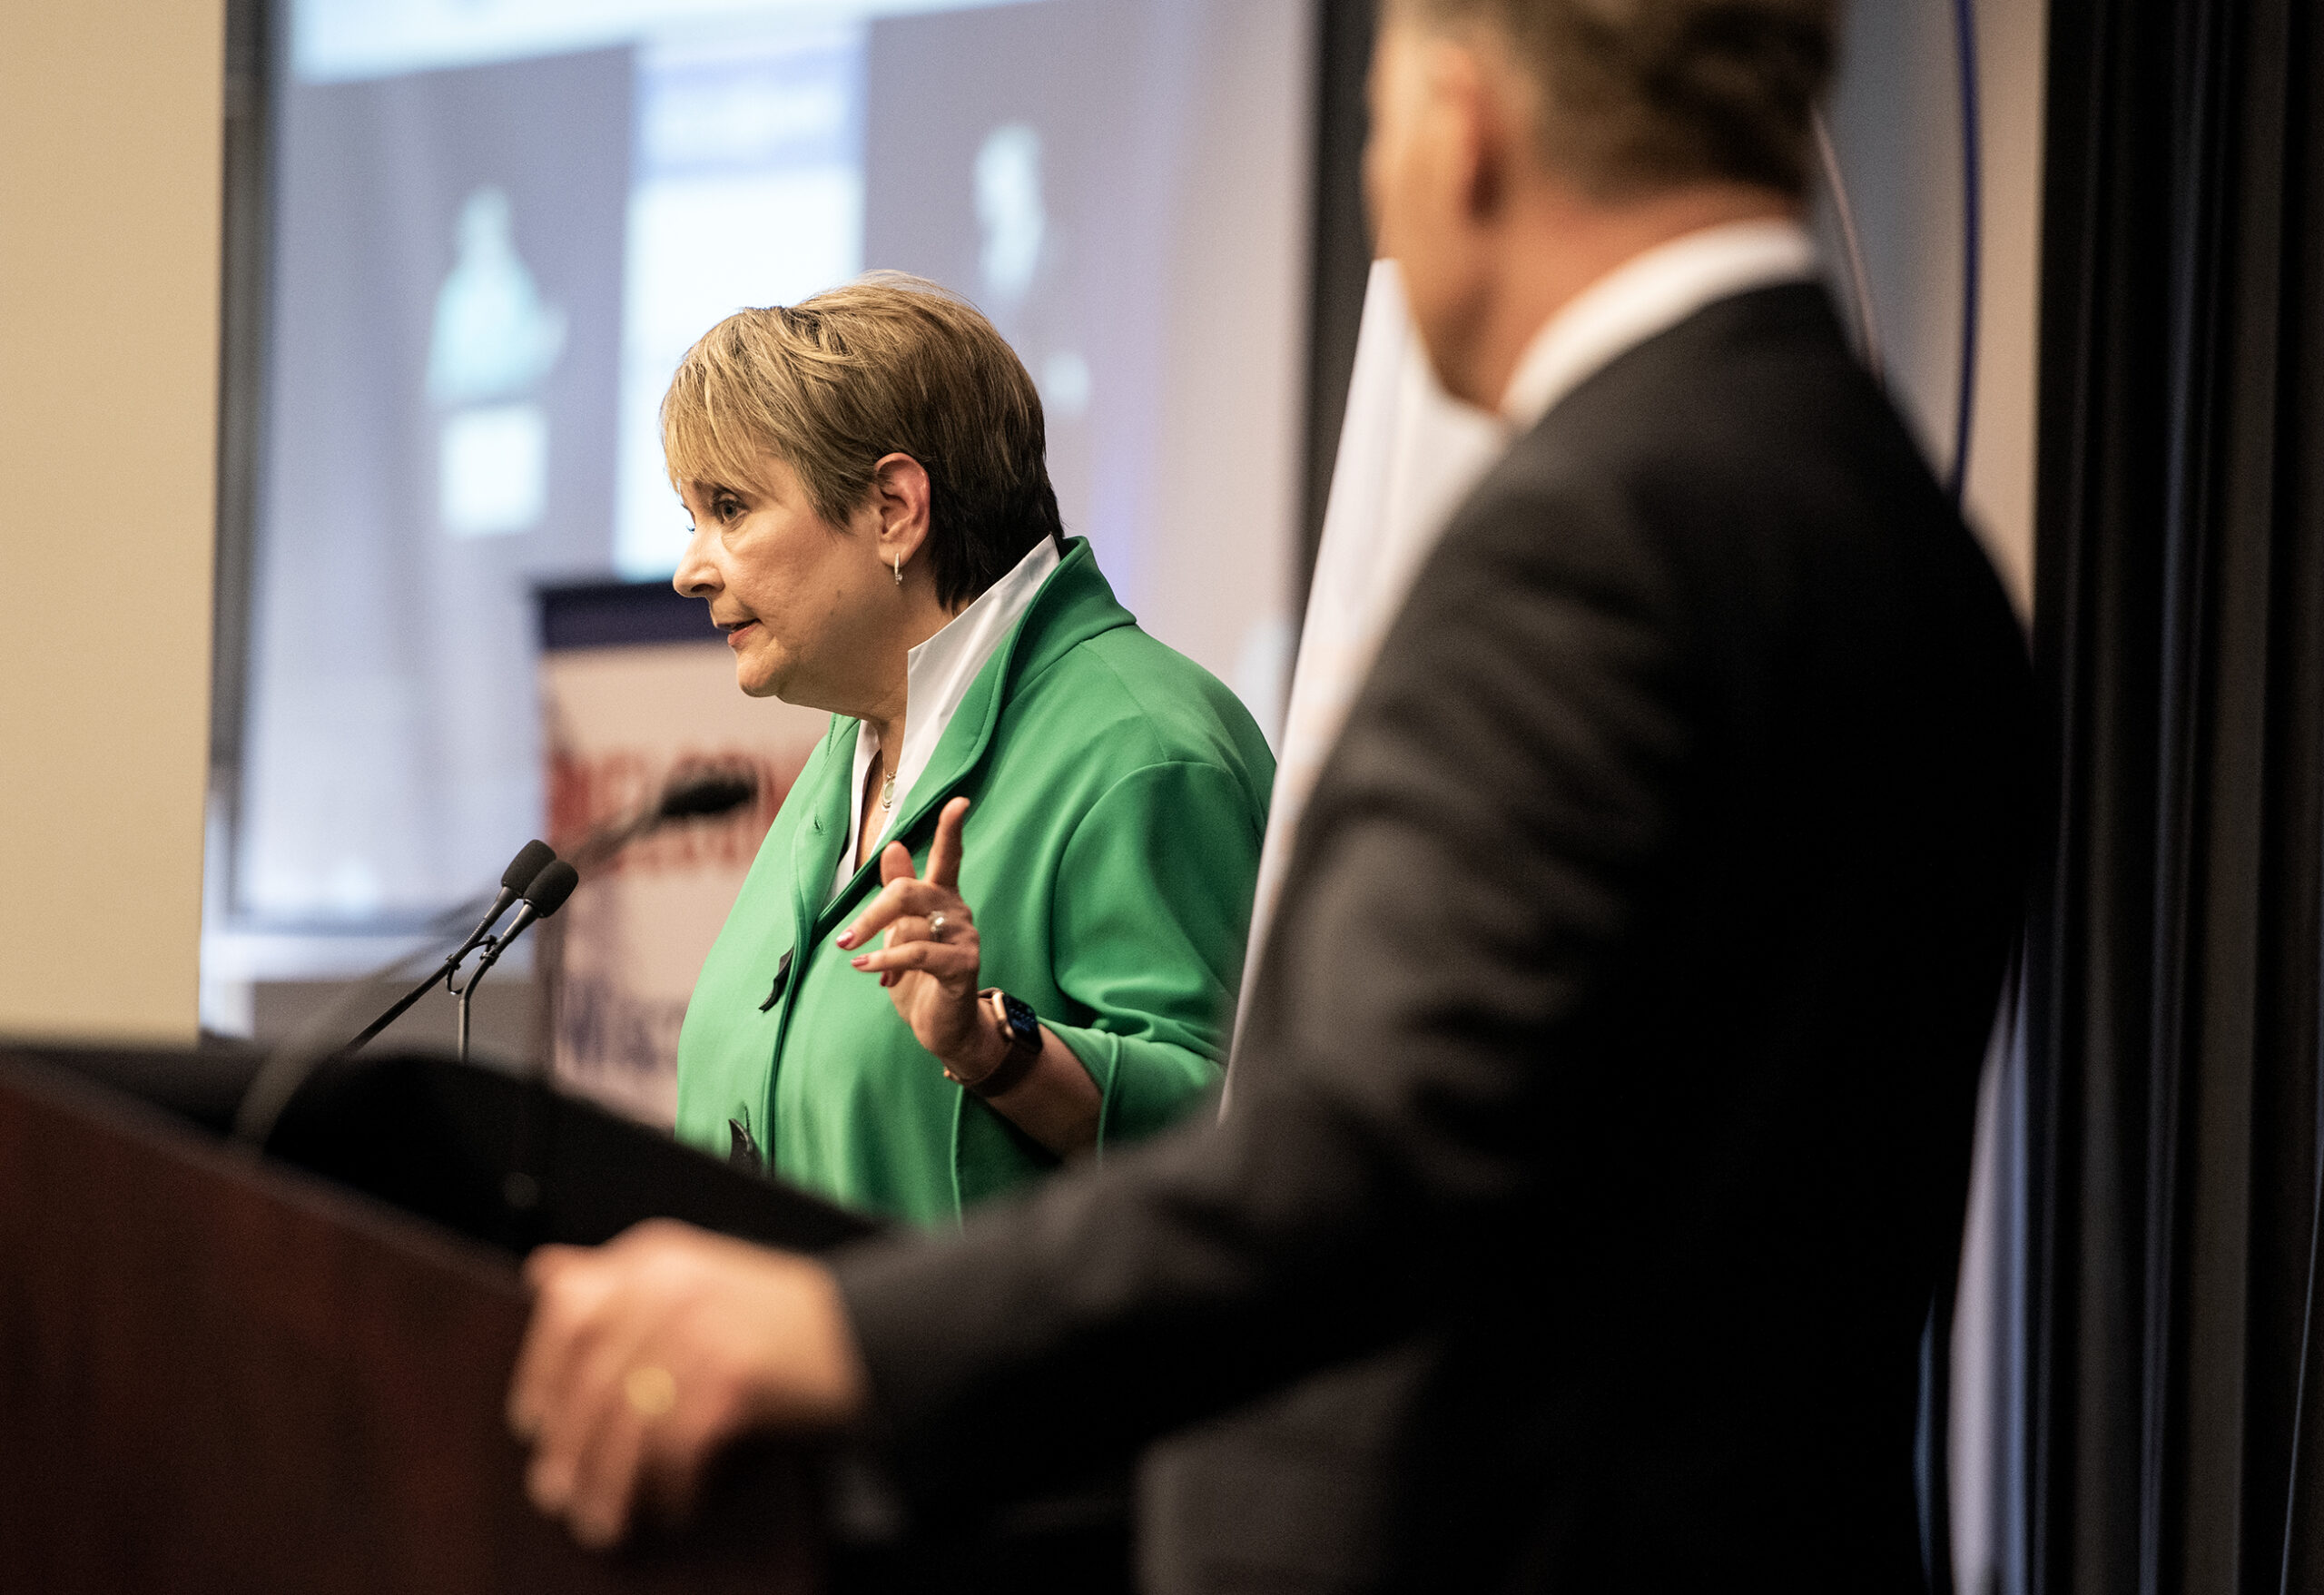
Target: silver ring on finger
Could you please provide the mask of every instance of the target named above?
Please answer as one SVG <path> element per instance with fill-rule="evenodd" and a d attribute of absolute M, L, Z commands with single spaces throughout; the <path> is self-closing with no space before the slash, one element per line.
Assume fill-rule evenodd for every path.
<path fill-rule="evenodd" d="M 943 939 L 943 933 L 948 923 L 947 916 L 939 910 L 929 916 L 929 935 L 931 940 L 940 942 Z"/>

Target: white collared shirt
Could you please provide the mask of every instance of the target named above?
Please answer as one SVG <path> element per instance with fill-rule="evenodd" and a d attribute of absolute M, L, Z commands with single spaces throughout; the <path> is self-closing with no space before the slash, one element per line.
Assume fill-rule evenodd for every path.
<path fill-rule="evenodd" d="M 893 766 L 896 802 L 885 819 L 889 829 L 905 814 L 908 797 L 979 673 L 1017 625 L 1060 560 L 1055 539 L 1044 536 L 1009 573 L 997 580 L 942 628 L 908 653 L 905 729 L 901 753 Z M 865 779 L 880 749 L 877 734 L 859 721 L 850 793 L 848 838 L 832 890 L 835 895 L 857 871 Z"/>
<path fill-rule="evenodd" d="M 1803 227 L 1788 220 L 1761 219 L 1709 226 L 1645 251 L 1595 281 L 1553 315 L 1531 340 L 1504 392 L 1499 410 L 1512 438 L 1532 428 L 1560 399 L 1615 359 L 1719 300 L 1762 288 L 1814 278 L 1817 268 L 1815 247 Z"/>

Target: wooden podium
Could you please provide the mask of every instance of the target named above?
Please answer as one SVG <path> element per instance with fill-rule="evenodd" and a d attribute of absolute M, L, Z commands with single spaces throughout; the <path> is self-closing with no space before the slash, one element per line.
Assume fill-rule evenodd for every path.
<path fill-rule="evenodd" d="M 508 1078 L 424 1058 L 336 1067 L 292 1104 L 265 1159 L 231 1147 L 219 1134 L 252 1064 L 247 1057 L 0 1047 L 0 1589 L 12 1592 L 385 1591 L 812 1590 L 824 1568 L 803 1458 L 768 1453 L 732 1470 L 695 1530 L 608 1558 L 584 1553 L 524 1500 L 520 1452 L 502 1423 L 505 1390 L 527 1313 L 516 1258 L 532 1239 L 602 1240 L 645 1212 L 664 1212 L 796 1246 L 823 1246 L 862 1230 L 861 1221 Z"/>

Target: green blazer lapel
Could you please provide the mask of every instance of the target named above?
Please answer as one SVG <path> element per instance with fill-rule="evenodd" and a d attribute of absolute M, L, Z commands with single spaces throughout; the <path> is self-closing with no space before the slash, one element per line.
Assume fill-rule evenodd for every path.
<path fill-rule="evenodd" d="M 997 721 L 999 670 L 1008 649 L 1005 645 L 980 671 L 903 805 L 904 819 L 891 830 L 893 837 L 914 848 L 914 831 L 973 770 Z M 842 907 L 856 899 L 862 878 L 876 869 L 878 854 L 856 868 L 841 891 L 818 897 L 801 921 L 810 937 L 822 935 L 826 921 L 837 924 Z M 838 861 L 837 846 L 825 856 L 820 881 L 827 888 Z M 849 819 L 843 807 L 837 809 L 836 829 L 842 846 Z M 852 773 L 852 743 L 842 763 Z M 807 839 L 807 827 L 802 827 L 802 842 Z M 842 777 L 842 789 L 850 777 Z M 799 877 L 803 890 L 806 877 Z"/>
<path fill-rule="evenodd" d="M 894 835 L 909 840 L 975 771 L 987 753 L 1006 704 L 1018 687 L 1077 645 L 1108 629 L 1135 624 L 1133 615 L 1119 605 L 1096 564 L 1086 538 L 1076 538 L 1009 635 L 979 673 L 906 799 Z"/>
<path fill-rule="evenodd" d="M 793 833 L 792 866 L 797 922 L 803 930 L 812 927 L 831 900 L 831 884 L 847 840 L 855 735 L 860 734 L 860 723 L 835 716 L 824 745 L 828 773 L 819 791 L 810 793 L 813 802 Z"/>

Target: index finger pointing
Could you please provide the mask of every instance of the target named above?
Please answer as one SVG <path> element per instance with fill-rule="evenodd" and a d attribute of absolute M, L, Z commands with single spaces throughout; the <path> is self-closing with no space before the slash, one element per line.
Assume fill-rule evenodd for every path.
<path fill-rule="evenodd" d="M 971 802 L 963 796 L 951 799 L 941 812 L 930 852 L 926 881 L 957 894 L 965 818 Z"/>

